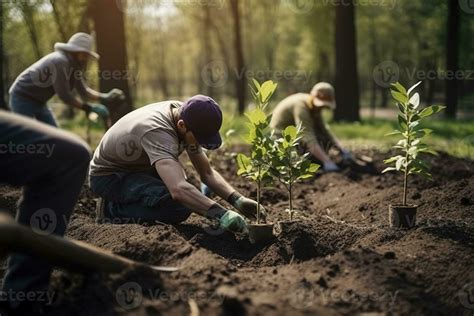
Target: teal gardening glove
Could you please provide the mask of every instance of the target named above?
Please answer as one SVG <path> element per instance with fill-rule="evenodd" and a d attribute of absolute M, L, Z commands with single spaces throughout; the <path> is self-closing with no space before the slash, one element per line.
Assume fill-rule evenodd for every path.
<path fill-rule="evenodd" d="M 244 233 L 248 231 L 247 225 L 244 218 L 236 212 L 229 210 L 227 210 L 216 203 L 208 210 L 207 217 L 211 219 L 217 219 L 219 223 L 219 227 L 225 230 L 230 231 L 236 233 Z"/>
<path fill-rule="evenodd" d="M 98 114 L 101 118 L 105 119 L 109 117 L 110 115 L 109 111 L 106 106 L 105 106 L 101 104 L 88 104 L 85 106 L 85 110 L 88 112 L 92 112 Z"/>
<path fill-rule="evenodd" d="M 251 199 L 247 198 L 243 196 L 237 192 L 233 192 L 227 200 L 232 206 L 245 216 L 250 219 L 257 220 L 257 206 L 258 206 L 257 202 Z M 262 205 L 260 205 L 260 218 L 264 223 L 266 220 L 266 211 Z"/>

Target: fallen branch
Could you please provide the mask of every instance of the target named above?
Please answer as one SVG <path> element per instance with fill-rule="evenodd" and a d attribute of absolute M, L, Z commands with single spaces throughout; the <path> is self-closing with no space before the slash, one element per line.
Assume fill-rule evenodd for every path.
<path fill-rule="evenodd" d="M 112 253 L 86 243 L 65 238 L 53 235 L 42 235 L 25 226 L 19 224 L 6 214 L 0 214 L 0 243 L 1 255 L 11 252 L 19 252 L 44 259 L 53 265 L 63 268 L 78 271 L 99 271 L 107 273 L 119 273 L 128 268 L 132 268 L 135 266 L 146 266 L 146 265 Z M 164 272 L 173 272 L 179 269 L 175 267 L 147 266 L 154 270 Z"/>

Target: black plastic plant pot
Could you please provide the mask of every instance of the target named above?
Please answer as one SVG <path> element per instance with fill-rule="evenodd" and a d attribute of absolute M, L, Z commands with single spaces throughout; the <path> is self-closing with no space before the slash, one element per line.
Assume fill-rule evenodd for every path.
<path fill-rule="evenodd" d="M 412 228 L 415 226 L 416 222 L 417 205 L 389 205 L 389 222 L 391 228 Z"/>
<path fill-rule="evenodd" d="M 250 224 L 249 226 L 248 224 L 249 234 L 249 238 L 252 244 L 258 244 L 265 243 L 273 239 L 274 235 L 273 234 L 273 229 L 274 225 L 272 224 Z"/>

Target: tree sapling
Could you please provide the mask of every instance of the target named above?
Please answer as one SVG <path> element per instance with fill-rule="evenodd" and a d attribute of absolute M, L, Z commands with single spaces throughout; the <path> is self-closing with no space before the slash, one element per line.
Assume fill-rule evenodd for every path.
<path fill-rule="evenodd" d="M 237 155 L 238 170 L 237 174 L 248 178 L 255 182 L 257 187 L 257 220 L 256 225 L 250 225 L 249 228 L 250 239 L 255 243 L 259 237 L 253 235 L 256 229 L 260 231 L 264 230 L 272 236 L 273 224 L 261 225 L 261 193 L 263 186 L 272 180 L 269 170 L 268 157 L 272 147 L 272 133 L 269 127 L 270 117 L 266 115 L 265 110 L 271 97 L 275 91 L 277 84 L 269 80 L 261 85 L 255 80 L 253 80 L 254 87 L 251 86 L 251 91 L 256 103 L 256 108 L 248 113 L 246 115 L 249 121 L 248 125 L 249 131 L 246 141 L 251 145 L 251 152 L 249 157 L 241 153 Z"/>
<path fill-rule="evenodd" d="M 394 147 L 402 153 L 385 160 L 384 163 L 394 165 L 383 170 L 383 173 L 391 171 L 399 171 L 404 174 L 402 205 L 390 205 L 389 210 L 390 227 L 414 227 L 416 220 L 416 214 L 417 206 L 407 204 L 407 197 L 408 175 L 419 175 L 431 178 L 431 174 L 428 171 L 428 164 L 420 158 L 420 154 L 426 153 L 436 155 L 436 152 L 429 148 L 428 145 L 422 142 L 424 137 L 431 134 L 432 130 L 421 127 L 420 123 L 423 119 L 431 116 L 443 110 L 445 106 L 429 106 L 423 109 L 419 108 L 420 102 L 420 97 L 418 93 L 412 93 L 421 82 L 420 81 L 408 90 L 398 82 L 392 85 L 391 93 L 398 107 L 398 121 L 399 129 L 386 135 L 399 135 L 402 137 Z"/>
<path fill-rule="evenodd" d="M 299 154 L 297 149 L 302 136 L 303 129 L 300 123 L 297 127 L 291 125 L 285 128 L 282 132 L 282 137 L 277 139 L 273 148 L 271 156 L 271 166 L 270 171 L 273 177 L 275 178 L 284 185 L 288 192 L 289 200 L 289 209 L 286 210 L 289 214 L 289 220 L 293 221 L 295 211 L 293 208 L 293 185 L 297 182 L 301 180 L 310 178 L 316 173 L 320 166 L 317 164 L 311 162 L 308 158 L 309 153 L 302 155 Z"/>

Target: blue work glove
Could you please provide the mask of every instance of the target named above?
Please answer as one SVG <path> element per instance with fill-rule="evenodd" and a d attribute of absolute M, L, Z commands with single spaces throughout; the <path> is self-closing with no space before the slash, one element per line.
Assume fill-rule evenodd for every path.
<path fill-rule="evenodd" d="M 355 160 L 353 156 L 348 150 L 342 149 L 341 152 L 341 154 L 343 162 L 348 163 L 349 163 Z"/>
<path fill-rule="evenodd" d="M 210 188 L 205 184 L 201 182 L 200 187 L 201 193 L 205 195 L 206 197 L 210 197 L 212 194 L 212 192 Z"/>
<path fill-rule="evenodd" d="M 329 161 L 323 164 L 323 170 L 326 172 L 339 172 L 340 170 L 340 169 L 334 162 L 330 161 Z"/>

